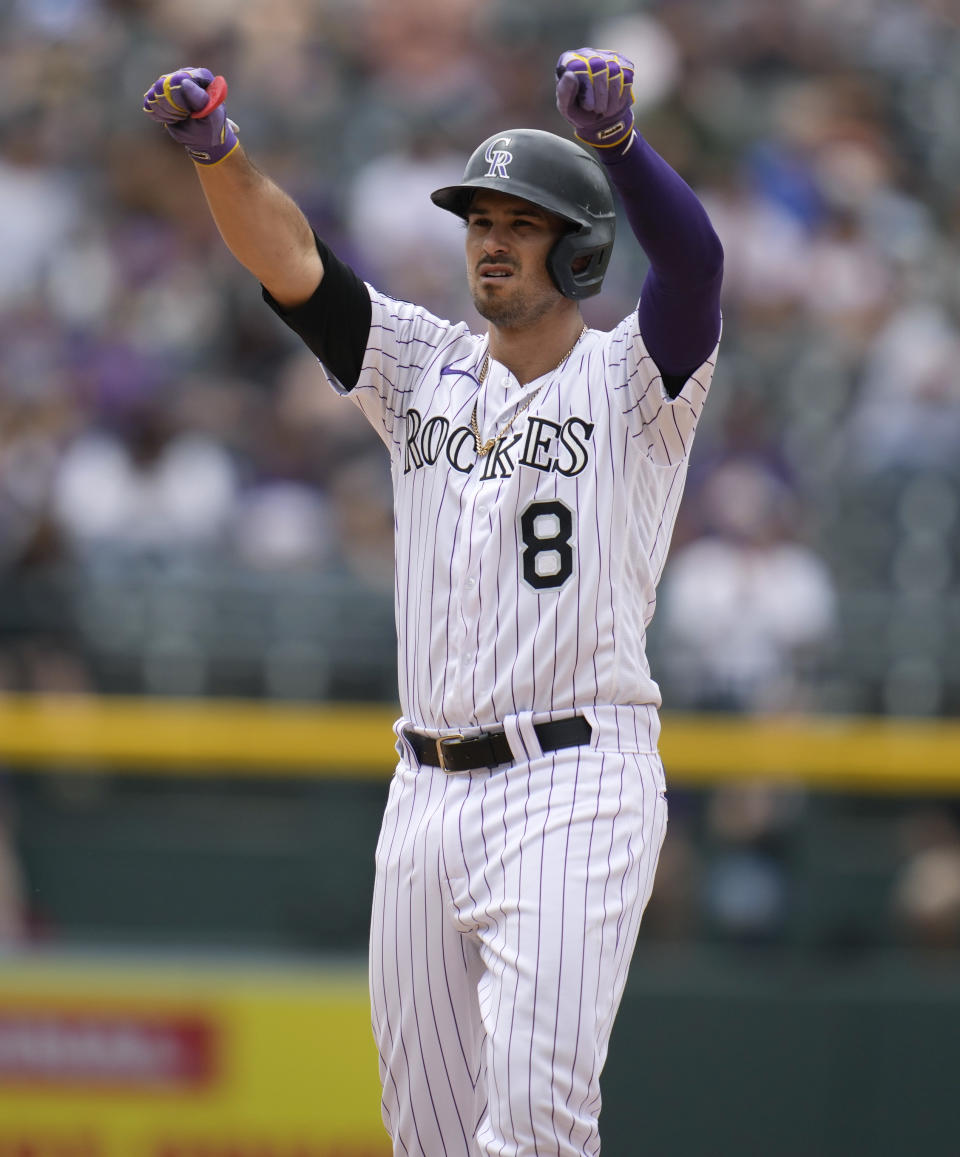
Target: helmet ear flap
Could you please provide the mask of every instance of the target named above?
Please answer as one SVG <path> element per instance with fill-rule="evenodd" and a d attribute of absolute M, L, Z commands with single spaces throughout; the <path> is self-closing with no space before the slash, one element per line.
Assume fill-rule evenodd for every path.
<path fill-rule="evenodd" d="M 575 233 L 566 233 L 557 240 L 547 257 L 547 268 L 552 280 L 562 295 L 574 300 L 581 300 L 599 293 L 612 255 L 613 240 L 598 244 L 595 239 Z"/>

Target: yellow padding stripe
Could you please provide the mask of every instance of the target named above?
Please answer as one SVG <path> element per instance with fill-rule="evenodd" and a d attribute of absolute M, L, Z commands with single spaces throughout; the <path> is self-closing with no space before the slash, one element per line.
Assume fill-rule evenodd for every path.
<path fill-rule="evenodd" d="M 393 724 L 399 710 L 393 705 L 341 704 L 304 705 L 235 700 L 188 700 L 10 695 L 0 697 L 0 760 L 17 769 L 64 772 L 99 768 L 122 772 L 179 775 L 218 774 L 385 779 L 395 763 Z M 807 785 L 813 788 L 903 792 L 960 792 L 960 721 L 839 716 L 748 717 L 664 712 L 661 747 L 669 783 L 684 787 L 750 779 Z"/>
<path fill-rule="evenodd" d="M 70 765 L 167 772 L 177 774 L 225 770 L 237 773 L 319 775 L 338 769 L 381 777 L 394 763 L 392 726 L 397 710 L 374 705 L 315 707 L 229 700 L 182 700 L 71 696 L 5 696 L 0 699 L 0 759 L 15 765 L 61 770 Z"/>

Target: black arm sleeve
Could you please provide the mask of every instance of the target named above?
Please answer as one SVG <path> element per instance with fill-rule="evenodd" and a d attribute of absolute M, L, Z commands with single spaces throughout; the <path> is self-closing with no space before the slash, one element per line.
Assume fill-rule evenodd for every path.
<path fill-rule="evenodd" d="M 299 306 L 288 308 L 282 307 L 262 285 L 263 300 L 301 339 L 346 390 L 352 389 L 357 383 L 368 341 L 372 312 L 369 294 L 365 285 L 353 270 L 338 258 L 322 240 L 314 234 L 316 244 L 324 269 L 322 280 L 311 298 Z"/>

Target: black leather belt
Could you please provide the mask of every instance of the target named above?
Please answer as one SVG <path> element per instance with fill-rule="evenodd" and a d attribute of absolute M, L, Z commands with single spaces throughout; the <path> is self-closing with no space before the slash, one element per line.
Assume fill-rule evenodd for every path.
<path fill-rule="evenodd" d="M 513 762 L 514 757 L 504 731 L 500 730 L 484 732 L 468 738 L 458 735 L 431 737 L 409 728 L 403 728 L 403 736 L 409 742 L 421 764 L 440 768 L 449 772 L 469 771 Z M 586 744 L 590 740 L 592 728 L 585 718 L 578 716 L 533 725 L 542 750 L 548 752 Z"/>

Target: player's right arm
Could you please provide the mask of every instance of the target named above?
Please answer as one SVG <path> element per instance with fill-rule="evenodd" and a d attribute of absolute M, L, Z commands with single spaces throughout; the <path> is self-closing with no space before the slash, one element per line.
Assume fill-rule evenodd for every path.
<path fill-rule="evenodd" d="M 294 201 L 250 161 L 239 144 L 236 126 L 226 116 L 222 104 L 208 112 L 208 88 L 215 78 L 208 69 L 184 68 L 160 77 L 144 96 L 143 110 L 186 149 L 195 166 L 214 220 L 229 250 L 261 282 L 266 302 L 317 357 L 334 389 L 351 395 L 395 454 L 401 448 L 410 383 L 445 342 L 454 343 L 464 336 L 466 326 L 452 327 L 419 308 L 388 298 L 371 288 L 318 237 Z"/>
<path fill-rule="evenodd" d="M 324 269 L 311 227 L 295 202 L 268 177 L 257 169 L 239 146 L 220 164 L 209 166 L 195 163 L 202 188 L 215 223 L 224 241 L 237 260 L 257 278 L 279 305 L 289 308 L 301 305 L 313 296 L 323 277 Z"/>
<path fill-rule="evenodd" d="M 222 104 L 201 118 L 191 116 L 205 107 L 213 74 L 205 68 L 183 68 L 160 77 L 145 93 L 143 107 L 149 117 L 162 125 L 176 141 L 184 145 L 195 166 L 213 219 L 224 241 L 237 260 L 257 278 L 281 307 L 291 308 L 304 304 L 315 294 L 325 272 L 312 229 L 297 204 L 249 160 L 238 141 L 236 126 L 228 120 Z"/>

